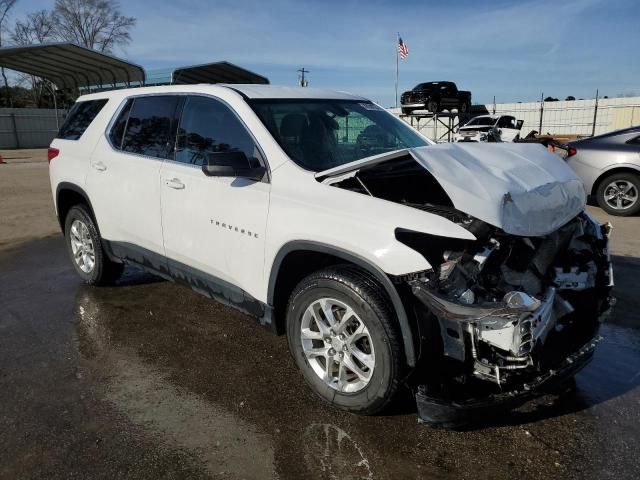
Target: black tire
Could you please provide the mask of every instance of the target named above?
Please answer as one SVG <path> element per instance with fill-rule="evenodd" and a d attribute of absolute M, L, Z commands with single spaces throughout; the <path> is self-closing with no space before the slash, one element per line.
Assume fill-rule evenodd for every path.
<path fill-rule="evenodd" d="M 408 108 L 401 108 L 401 111 L 403 115 L 407 115 L 411 114 L 412 110 Z"/>
<path fill-rule="evenodd" d="M 467 102 L 462 102 L 459 107 L 458 112 L 458 113 L 465 114 L 469 111 L 468 110 L 469 106 Z"/>
<path fill-rule="evenodd" d="M 79 204 L 71 208 L 66 217 L 64 230 L 66 247 L 74 268 L 85 284 L 92 285 L 105 285 L 114 283 L 123 273 L 124 267 L 123 263 L 116 263 L 109 260 L 102 247 L 101 237 L 90 212 L 85 205 Z M 74 257 L 71 236 L 71 230 L 72 226 L 76 220 L 80 221 L 87 227 L 88 235 L 93 246 L 94 258 L 95 258 L 93 268 L 89 271 L 84 271 Z"/>
<path fill-rule="evenodd" d="M 439 103 L 434 100 L 429 100 L 427 104 L 427 110 L 433 113 L 435 113 L 439 112 Z"/>
<path fill-rule="evenodd" d="M 599 206 L 606 212 L 615 216 L 631 216 L 640 212 L 640 175 L 627 172 L 619 172 L 611 175 L 603 179 L 599 184 L 596 195 Z M 636 199 L 634 204 L 629 205 L 625 208 L 615 208 L 607 203 L 606 196 L 611 193 L 608 189 L 610 185 L 615 182 L 620 182 L 621 186 L 625 182 L 631 185 L 635 192 Z M 625 207 L 624 202 L 622 207 Z"/>
<path fill-rule="evenodd" d="M 392 401 L 397 390 L 403 368 L 400 341 L 390 303 L 382 288 L 372 276 L 361 270 L 348 265 L 342 265 L 321 270 L 310 275 L 301 281 L 291 295 L 287 309 L 287 332 L 290 351 L 306 382 L 321 399 L 341 409 L 360 414 L 368 415 L 378 413 Z M 375 360 L 373 372 L 367 385 L 357 392 L 351 393 L 341 392 L 328 384 L 316 374 L 304 353 L 301 337 L 301 327 L 304 311 L 318 299 L 327 297 L 340 301 L 352 308 L 368 329 L 375 354 Z"/>

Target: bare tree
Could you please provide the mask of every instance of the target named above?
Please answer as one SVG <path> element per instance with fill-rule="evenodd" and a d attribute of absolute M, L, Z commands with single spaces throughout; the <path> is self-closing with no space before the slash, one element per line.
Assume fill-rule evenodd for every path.
<path fill-rule="evenodd" d="M 0 0 L 0 48 L 2 45 L 4 24 L 8 16 L 10 11 L 14 6 L 17 0 Z M 7 100 L 7 105 L 12 107 L 12 100 L 7 77 L 3 66 L 0 69 L 4 81 Z"/>
<path fill-rule="evenodd" d="M 45 9 L 29 14 L 24 21 L 17 21 L 11 36 L 11 41 L 17 45 L 25 45 L 40 44 L 55 39 L 53 14 Z M 42 107 L 43 99 L 47 87 L 46 80 L 40 78 L 33 75 L 21 74 L 19 77 L 21 83 L 29 83 L 34 102 L 38 107 Z"/>
<path fill-rule="evenodd" d="M 11 37 L 12 42 L 17 45 L 22 45 L 41 44 L 54 39 L 54 21 L 52 13 L 44 9 L 27 15 L 25 20 L 16 22 Z"/>
<path fill-rule="evenodd" d="M 56 0 L 53 12 L 56 36 L 61 39 L 102 52 L 112 52 L 115 47 L 122 46 L 130 42 L 131 38 L 130 33 L 131 28 L 135 26 L 136 19 L 122 15 L 118 2 L 114 0 Z"/>

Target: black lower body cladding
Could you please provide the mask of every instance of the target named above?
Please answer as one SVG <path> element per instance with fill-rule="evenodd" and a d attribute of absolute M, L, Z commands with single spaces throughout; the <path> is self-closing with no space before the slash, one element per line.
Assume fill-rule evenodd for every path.
<path fill-rule="evenodd" d="M 512 407 L 536 395 L 548 386 L 572 376 L 590 360 L 597 341 L 599 325 L 613 304 L 610 294 L 613 278 L 607 247 L 609 228 L 596 223 L 589 216 L 582 214 L 545 238 L 500 237 L 498 232 L 461 251 L 444 251 L 442 257 L 442 264 L 421 276 L 404 280 L 419 308 L 415 308 L 418 326 L 431 334 L 420 334 L 426 343 L 420 349 L 428 358 L 414 379 L 419 417 L 424 422 L 447 427 L 463 425 L 478 412 Z"/>

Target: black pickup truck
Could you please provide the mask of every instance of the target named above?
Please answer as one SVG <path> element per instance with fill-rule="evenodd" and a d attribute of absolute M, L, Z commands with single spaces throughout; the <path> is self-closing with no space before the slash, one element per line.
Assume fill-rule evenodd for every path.
<path fill-rule="evenodd" d="M 434 113 L 444 110 L 448 110 L 457 109 L 459 113 L 464 113 L 468 112 L 471 102 L 471 91 L 460 91 L 454 82 L 444 81 L 434 81 L 419 84 L 411 90 L 403 93 L 401 97 L 401 109 L 403 114 L 409 114 L 416 110 L 427 110 Z"/>

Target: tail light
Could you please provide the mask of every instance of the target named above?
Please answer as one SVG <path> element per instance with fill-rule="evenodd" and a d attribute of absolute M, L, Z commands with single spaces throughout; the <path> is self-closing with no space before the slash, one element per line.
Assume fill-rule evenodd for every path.
<path fill-rule="evenodd" d="M 48 161 L 49 163 L 55 158 L 59 155 L 59 149 L 58 149 L 50 147 L 48 149 Z"/>
<path fill-rule="evenodd" d="M 578 150 L 574 147 L 570 146 L 567 150 L 567 158 L 572 156 L 576 155 L 577 151 Z"/>

